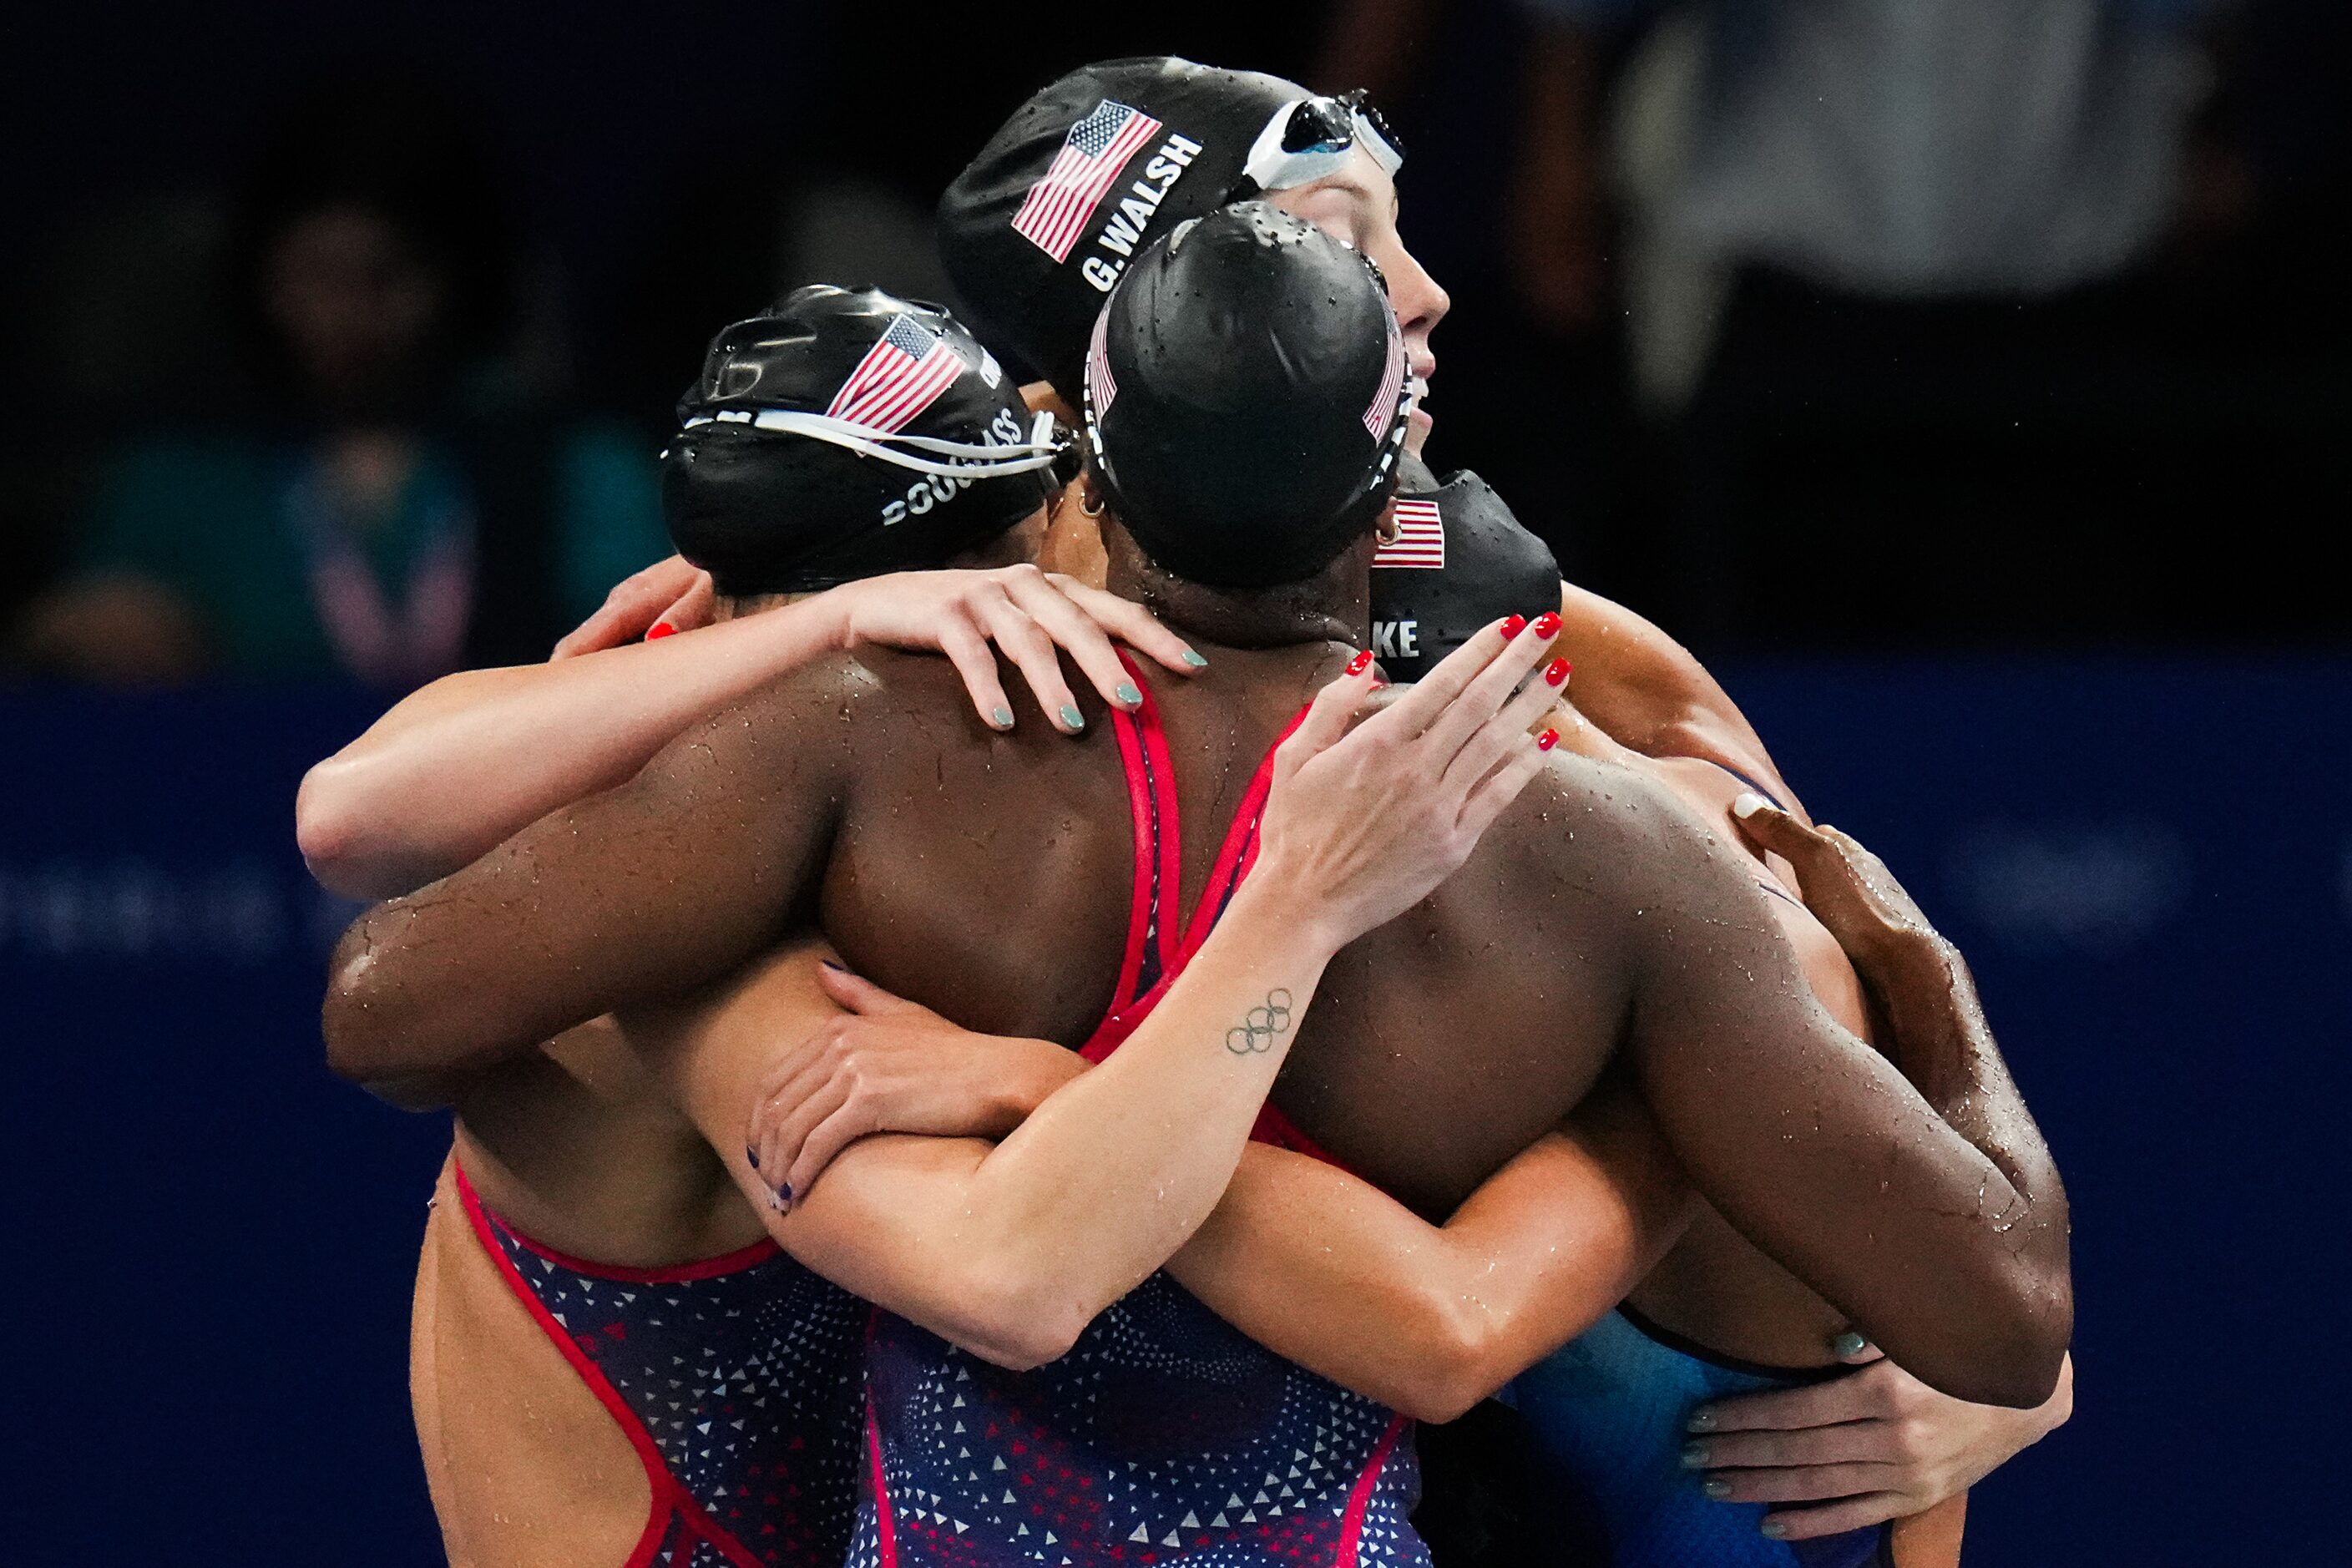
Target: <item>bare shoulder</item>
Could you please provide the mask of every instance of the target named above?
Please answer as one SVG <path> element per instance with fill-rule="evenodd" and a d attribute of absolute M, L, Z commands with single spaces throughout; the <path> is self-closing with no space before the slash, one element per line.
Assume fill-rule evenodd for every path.
<path fill-rule="evenodd" d="M 1515 868 L 1507 881 L 1519 894 L 1556 901 L 1571 892 L 1594 906 L 1608 926 L 1639 931 L 1627 923 L 1682 913 L 1763 923 L 1769 922 L 1743 852 L 1693 815 L 1662 781 L 1631 767 L 1558 751 L 1519 799 L 1489 831 L 1480 858 L 1506 858 Z"/>

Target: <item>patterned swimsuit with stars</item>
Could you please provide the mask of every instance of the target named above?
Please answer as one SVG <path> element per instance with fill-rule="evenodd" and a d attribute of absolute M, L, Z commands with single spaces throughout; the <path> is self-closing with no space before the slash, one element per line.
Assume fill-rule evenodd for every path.
<path fill-rule="evenodd" d="M 1428 1555 L 1407 1522 L 1420 1483 L 1406 1418 L 1275 1355 L 1231 1327 L 1161 1273 L 1100 1314 L 1066 1356 L 1025 1374 L 995 1368 L 887 1311 L 875 1311 L 866 1344 L 868 1400 L 859 1508 L 850 1568 L 974 1568 L 1181 1563 L 1191 1568 L 1425 1566 Z M 1181 844 L 1168 746 L 1149 693 L 1138 715 L 1113 714 L 1129 784 L 1137 840 L 1136 890 L 1127 954 L 1111 1011 L 1084 1053 L 1098 1061 L 1134 1031 L 1206 936 L 1255 856 L 1255 827 L 1270 781 L 1270 756 L 1252 784 L 1181 942 L 1176 889 Z M 1312 1154 L 1322 1153 L 1269 1105 L 1253 1136 Z"/>
<path fill-rule="evenodd" d="M 727 1256 L 661 1270 L 631 1270 L 571 1258 L 526 1237 L 488 1209 L 460 1167 L 456 1177 L 468 1221 L 509 1286 L 635 1446 L 651 1488 L 649 1517 L 625 1568 L 840 1568 L 847 1544 L 857 1485 L 863 1303 L 801 1266 L 768 1241 Z"/>

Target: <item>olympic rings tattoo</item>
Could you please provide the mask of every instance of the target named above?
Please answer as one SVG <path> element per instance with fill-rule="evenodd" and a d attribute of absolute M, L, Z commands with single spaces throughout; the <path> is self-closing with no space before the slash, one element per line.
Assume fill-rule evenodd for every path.
<path fill-rule="evenodd" d="M 1233 1055 L 1262 1054 L 1269 1049 L 1276 1037 L 1287 1030 L 1291 1024 L 1292 994 L 1285 988 L 1276 988 L 1269 993 L 1264 1005 L 1251 1009 L 1242 1024 L 1229 1030 L 1226 1038 L 1227 1048 Z"/>

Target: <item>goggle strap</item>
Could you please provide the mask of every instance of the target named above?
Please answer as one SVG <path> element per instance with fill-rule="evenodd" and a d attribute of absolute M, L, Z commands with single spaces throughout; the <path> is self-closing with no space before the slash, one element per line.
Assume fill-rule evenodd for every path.
<path fill-rule="evenodd" d="M 757 412 L 728 411 L 687 420 L 685 428 L 718 422 L 749 425 L 761 430 L 798 435 L 831 444 L 912 471 L 938 477 L 968 479 L 1008 477 L 1050 468 L 1064 448 L 1054 437 L 1052 416 L 1041 410 L 1033 425 L 1031 441 L 1015 446 L 961 443 L 933 437 L 898 435 L 805 411 L 765 409 Z M 961 463 L 940 461 L 898 448 L 905 446 L 961 459 Z"/>

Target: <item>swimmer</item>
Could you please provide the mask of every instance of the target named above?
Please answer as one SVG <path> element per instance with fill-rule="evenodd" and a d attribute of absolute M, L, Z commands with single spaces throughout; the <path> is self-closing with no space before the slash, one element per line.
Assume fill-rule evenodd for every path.
<path fill-rule="evenodd" d="M 1440 1213 L 1590 1091 L 1605 1060 L 1621 1055 L 1703 1191 L 1916 1366 L 1967 1391 L 2028 1404 L 2042 1397 L 2063 1345 L 2062 1202 L 1985 1040 L 1971 1039 L 1969 1094 L 2010 1121 L 1969 1128 L 1997 1157 L 1958 1135 L 1890 1068 L 1804 1002 L 1752 885 L 1729 873 L 1673 808 L 1640 786 L 1557 760 L 1538 784 L 1546 801 L 1506 815 L 1469 875 L 1333 961 L 1347 989 L 1304 1021 L 1314 1068 L 1285 1077 L 1276 1105 L 1311 1141 Z M 759 951 L 821 885 L 826 930 L 877 979 L 1014 1033 L 1076 1041 L 1112 989 L 1129 898 L 1122 840 L 1084 830 L 1132 811 L 1080 765 L 1108 742 L 1053 743 L 925 722 L 945 688 L 917 661 L 873 657 L 803 677 L 681 741 L 633 784 L 551 819 L 444 885 L 369 916 L 350 938 L 329 1008 L 330 1041 L 347 1068 L 422 1055 L 457 1063 L 509 1049 L 572 1014 L 719 976 Z M 1157 710 L 1179 799 L 1265 747 L 1318 670 L 1337 661 L 1325 635 L 1362 622 L 1370 517 L 1346 531 L 1327 506 L 1288 511 L 1288 530 L 1207 537 L 1201 507 L 1184 530 L 1153 533 L 1146 499 L 1105 506 L 1105 536 L 1121 584 L 1160 599 L 1199 639 L 1224 638 L 1203 681 L 1170 687 Z M 940 1220 L 962 1243 L 943 1250 L 918 1198 L 948 1155 L 879 1138 L 857 1145 L 772 1229 L 804 1257 L 929 1328 L 1019 1362 L 1067 1344 L 1129 1284 L 1134 1251 L 1078 1231 L 1053 1230 L 1012 1295 L 989 1242 L 1017 1247 L 954 1192 Z M 1260 424 L 1245 419 L 1215 433 L 1216 465 L 1167 459 L 1164 484 L 1231 468 L 1262 489 L 1307 480 L 1294 454 L 1269 463 Z M 1106 358 L 1133 408 L 1150 405 L 1150 379 L 1123 331 Z M 1997 1239 L 1958 1197 L 1980 1187 L 2022 1211 Z M 493 931 L 526 916 L 534 932 L 502 975 L 487 961 Z M 1822 1122 L 1785 1146 L 1777 1113 L 1799 1082 Z M 1191 537 L 1203 574 L 1260 581 L 1213 591 L 1145 552 L 1181 555 Z M 1906 1267 L 1864 1271 L 1846 1256 L 1872 1229 Z M 1775 1049 L 1701 1026 L 1721 1007 L 1736 1007 Z M 1199 886 L 1215 844 L 1183 832 L 1180 879 Z M 1362 428 L 1382 379 L 1368 359 L 1344 415 Z M 1492 887 L 1515 890 L 1519 938 L 1498 944 Z M 1402 1042 L 1428 1018 L 1446 1047 L 1431 1055 L 1362 1044 Z M 1150 423 L 1138 428 L 1126 483 L 1150 481 Z M 1856 1169 L 1838 1150 L 1864 1136 L 1894 1162 Z M 1724 1073 L 1758 1081 L 1728 1103 L 1696 1089 Z M 1125 1053 L 1045 1102 L 1050 1131 L 1055 1101 L 1119 1070 Z M 1328 392 L 1283 418 L 1336 425 Z M 1364 1498 L 1386 1529 L 1398 1502 L 1376 1479 Z M 663 873 L 650 880 L 621 870 L 660 842 Z M 1121 473 L 1115 410 L 1102 426 L 1108 475 Z M 1572 848 L 1543 826 L 1543 813 L 1580 822 Z M 903 808 L 936 795 L 957 802 L 955 816 Z M 1590 955 L 1573 984 L 1557 984 L 1570 951 Z M 1005 906 L 1024 910 L 1020 927 L 986 918 Z M 1460 1113 L 1397 1119 L 1403 1106 Z M 1532 944 L 1538 963 L 1496 956 Z M 926 1354 L 911 1324 L 903 1353 Z"/>
<path fill-rule="evenodd" d="M 1402 148 L 1360 95 L 1325 100 L 1276 79 L 1165 60 L 1128 60 L 1083 68 L 1047 85 L 1015 111 L 941 200 L 942 253 L 982 329 L 1047 374 L 1055 395 L 1073 403 L 1081 394 L 1079 361 L 1095 297 L 1130 248 L 1241 191 L 1254 190 L 1364 250 L 1381 268 L 1401 322 L 1417 394 L 1407 447 L 1416 455 L 1431 431 L 1425 395 L 1436 364 L 1429 337 L 1449 301 L 1398 235 L 1396 184 Z M 1758 735 L 1697 661 L 1643 619 L 1559 580 L 1548 552 L 1473 474 L 1438 482 L 1416 463 L 1406 485 L 1423 517 L 1442 509 L 1447 524 L 1383 548 L 1372 576 L 1375 645 L 1398 678 L 1408 679 L 1467 629 L 1499 613 L 1534 614 L 1555 595 L 1563 620 L 1559 648 L 1576 666 L 1577 705 L 1632 752 L 1660 758 L 1670 788 L 1699 780 L 1697 805 L 1727 829 L 1723 768 L 1799 807 Z M 1813 1419 L 1777 1447 L 1766 1434 L 1717 1447 L 1752 1467 L 1833 1450 L 1853 1469 L 1746 1470 L 1706 1479 L 1706 1490 L 1729 1500 L 1823 1500 L 1830 1506 L 1773 1517 L 1772 1530 L 1801 1536 L 1934 1505 L 2046 1432 L 2071 1406 L 2067 1389 L 2029 1419 L 1948 1402 L 1892 1365 L 1809 1396 Z M 1045 246 L 1023 216 L 1074 129 L 1114 112 L 1130 112 L 1155 129 L 1087 221 L 1061 224 Z M 1927 1484 L 1884 1415 L 1896 1402 L 1940 1456 L 1964 1440 L 1970 1453 Z M 1085 521 L 1066 508 L 1057 513 L 1053 554 L 1068 562 L 1093 558 Z M 1720 1284 L 1713 1321 L 1751 1294 L 1719 1268 L 1697 1271 Z M 1865 1474 L 1885 1481 L 1865 1502 L 1819 1489 Z M 1725 1407 L 1722 1420 L 1770 1422 L 1786 1403 Z M 1672 1269 L 1687 1282 L 1711 1227 L 1706 1219 Z M 1651 1495 L 1702 1496 L 1699 1478 L 1665 1477 Z M 1824 1334 L 1794 1355 L 1804 1362 L 1827 1355 L 1832 1336 Z M 1771 1317 L 1768 1284 L 1759 1315 Z M 1843 964 L 1833 947 L 1819 962 Z"/>
<path fill-rule="evenodd" d="M 717 1158 L 607 1017 L 476 1071 L 379 1079 L 376 1087 L 411 1106 L 451 1105 L 456 1136 L 428 1218 L 414 1305 L 412 1394 L 431 1492 L 453 1563 L 618 1563 L 709 1546 L 744 1561 L 833 1568 L 845 1549 L 855 1493 L 861 1304 L 779 1252 Z M 992 725 L 1012 724 L 990 639 L 1045 679 L 1031 693 L 1056 716 L 1069 702 L 1050 638 L 1123 684 L 1129 677 L 1087 609 L 1125 639 L 1189 670 L 1181 643 L 1125 602 L 1079 589 L 1064 595 L 1024 563 L 1041 533 L 1053 447 L 980 345 L 943 314 L 876 292 L 811 287 L 719 335 L 666 460 L 666 511 L 677 544 L 715 572 L 723 624 L 678 643 L 729 644 L 691 660 L 659 644 L 542 667 L 454 676 L 413 697 L 306 783 L 299 821 L 303 847 L 327 880 L 350 891 L 397 892 L 451 869 L 545 809 L 626 773 L 625 752 L 845 640 L 940 648 L 956 657 Z M 933 1060 L 920 1130 L 1002 1133 L 1018 1062 L 971 1057 L 961 1074 L 941 1055 Z M 911 342 L 926 379 L 883 416 L 824 414 L 895 335 Z M 669 1357 L 684 1353 L 698 1370 L 685 1395 L 670 1384 Z M 730 1434 L 717 1447 L 699 1429 L 721 1416 Z M 404 809 L 352 795 L 398 790 Z M 426 742 L 448 748 L 436 765 L 415 754 Z"/>

